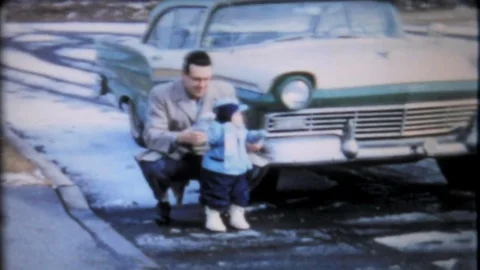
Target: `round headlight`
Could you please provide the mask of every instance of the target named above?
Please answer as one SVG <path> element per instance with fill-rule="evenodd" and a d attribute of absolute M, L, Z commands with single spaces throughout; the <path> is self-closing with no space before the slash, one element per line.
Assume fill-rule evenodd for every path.
<path fill-rule="evenodd" d="M 303 108 L 308 104 L 310 97 L 310 85 L 305 81 L 300 79 L 296 79 L 289 82 L 284 85 L 282 89 L 280 89 L 280 97 L 285 106 L 290 109 L 299 109 Z"/>

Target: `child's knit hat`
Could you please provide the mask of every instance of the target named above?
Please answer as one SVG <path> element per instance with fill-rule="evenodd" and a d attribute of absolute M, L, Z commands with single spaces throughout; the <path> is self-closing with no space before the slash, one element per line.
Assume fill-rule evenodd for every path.
<path fill-rule="evenodd" d="M 244 104 L 239 104 L 239 102 L 235 99 L 221 99 L 216 102 L 213 108 L 213 111 L 216 115 L 216 120 L 221 123 L 230 122 L 232 117 L 235 112 L 240 111 L 244 111 L 248 109 L 248 106 Z"/>

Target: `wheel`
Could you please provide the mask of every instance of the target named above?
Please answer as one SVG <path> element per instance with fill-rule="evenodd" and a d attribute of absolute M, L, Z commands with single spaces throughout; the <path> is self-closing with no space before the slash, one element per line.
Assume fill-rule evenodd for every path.
<path fill-rule="evenodd" d="M 277 189 L 279 178 L 279 173 L 278 169 L 271 168 L 261 172 L 265 175 L 263 177 L 255 179 L 256 183 L 252 184 L 251 189 L 250 196 L 253 201 L 267 201 L 275 204 L 278 200 L 278 196 Z"/>
<path fill-rule="evenodd" d="M 464 4 L 469 7 L 475 8 L 478 7 L 477 1 L 470 0 L 466 0 L 462 2 L 464 3 L 462 4 Z"/>
<path fill-rule="evenodd" d="M 258 187 L 259 183 L 260 184 L 267 173 L 268 172 L 268 168 L 261 168 L 254 165 L 254 168 L 247 173 L 247 177 L 250 190 L 251 191 Z"/>
<path fill-rule="evenodd" d="M 455 189 L 459 189 L 463 190 L 474 191 L 475 184 L 478 180 L 479 173 L 478 172 L 478 155 L 466 155 L 468 156 L 450 157 L 438 158 L 437 163 L 442 173 L 446 179 L 450 188 Z"/>
<path fill-rule="evenodd" d="M 94 96 L 97 98 L 106 94 L 110 92 L 110 90 L 107 83 L 107 79 L 102 75 L 98 75 L 97 80 L 96 78 L 96 83 L 94 91 L 95 92 Z"/>
<path fill-rule="evenodd" d="M 101 76 L 99 88 L 99 95 L 104 95 L 110 92 L 110 90 L 107 83 L 107 79 L 103 76 Z"/>
<path fill-rule="evenodd" d="M 144 125 L 138 116 L 137 112 L 136 111 L 135 106 L 132 100 L 128 100 L 128 105 L 126 108 L 128 112 L 129 118 L 130 129 L 132 137 L 136 144 L 142 147 L 145 147 L 145 143 L 142 136 Z"/>

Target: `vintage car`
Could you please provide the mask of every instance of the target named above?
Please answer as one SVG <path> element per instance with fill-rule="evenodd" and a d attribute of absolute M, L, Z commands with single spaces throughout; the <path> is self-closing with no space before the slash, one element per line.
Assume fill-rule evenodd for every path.
<path fill-rule="evenodd" d="M 442 47 L 436 38 L 429 42 L 409 38 L 395 6 L 387 1 L 364 1 L 206 0 L 163 0 L 151 13 L 145 33 L 140 39 L 130 37 L 97 39 L 96 44 L 100 94 L 112 93 L 115 98 L 115 106 L 129 110 L 132 137 L 139 145 L 143 145 L 142 132 L 149 92 L 155 85 L 168 82 L 180 76 L 183 58 L 192 49 L 202 49 L 209 52 L 214 62 L 215 79 L 229 81 L 235 88 L 239 99 L 251 108 L 245 113 L 249 128 L 265 128 L 268 133 L 264 149 L 251 155 L 254 164 L 264 172 L 284 167 L 296 168 L 369 163 L 381 164 L 435 158 L 451 186 L 469 188 L 476 179 L 474 175 L 477 141 L 477 65 L 475 56 Z M 465 172 L 466 176 L 459 177 L 456 172 Z"/>

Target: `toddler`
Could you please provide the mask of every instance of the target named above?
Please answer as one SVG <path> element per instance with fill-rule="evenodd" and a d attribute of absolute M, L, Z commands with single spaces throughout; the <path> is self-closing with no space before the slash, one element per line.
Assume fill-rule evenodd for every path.
<path fill-rule="evenodd" d="M 233 227 L 240 230 L 250 229 L 250 226 L 245 217 L 244 210 L 248 203 L 249 199 L 249 187 L 246 176 L 247 171 L 252 169 L 252 164 L 247 153 L 246 143 L 261 143 L 266 134 L 263 130 L 247 130 L 245 126 L 242 111 L 246 110 L 246 106 L 238 104 L 237 100 L 221 100 L 215 104 L 214 109 L 215 119 L 208 124 L 205 128 L 207 136 L 207 141 L 209 148 L 203 156 L 202 165 L 202 170 L 200 174 L 200 202 L 205 208 L 206 219 L 205 226 L 208 230 L 220 232 L 225 232 L 226 228 L 221 217 L 221 213 L 228 212 L 229 216 L 229 224 Z"/>

